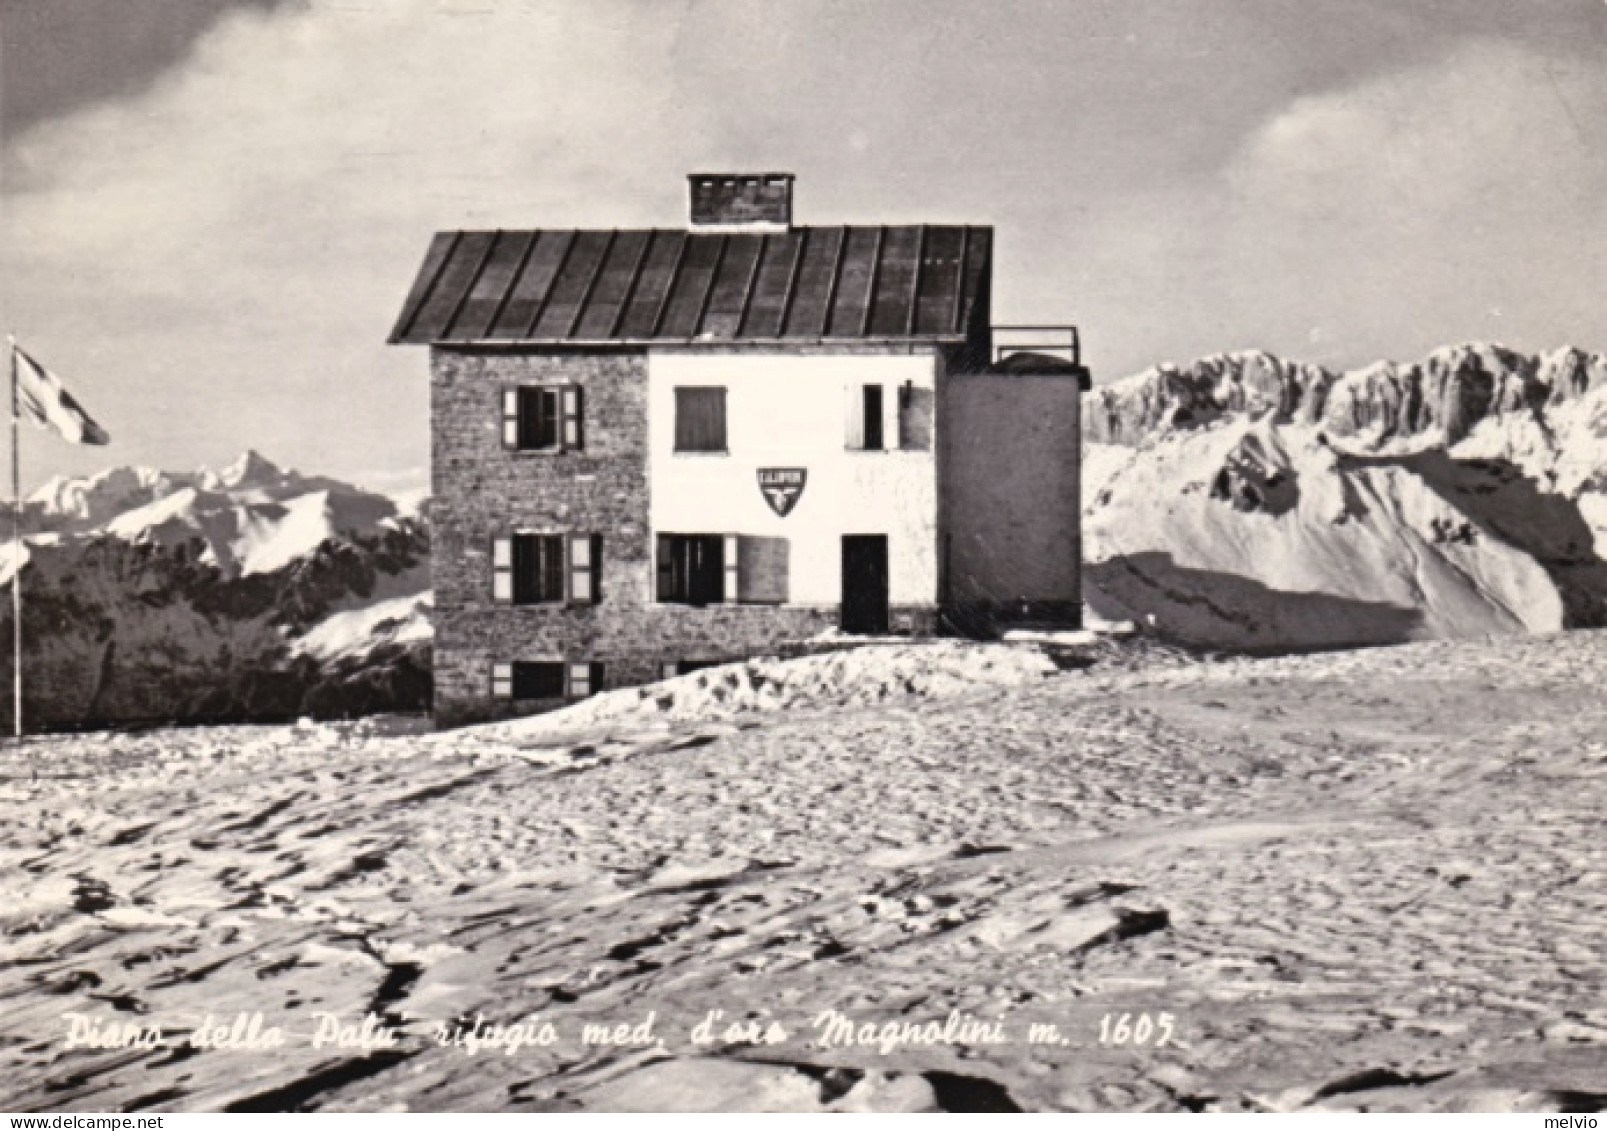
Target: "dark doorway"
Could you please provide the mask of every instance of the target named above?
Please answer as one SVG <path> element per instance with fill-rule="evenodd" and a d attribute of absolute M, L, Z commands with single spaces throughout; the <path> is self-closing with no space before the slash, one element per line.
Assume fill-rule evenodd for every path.
<path fill-rule="evenodd" d="M 846 634 L 881 635 L 888 631 L 888 541 L 886 535 L 844 535 L 842 539 L 842 583 L 841 628 Z"/>

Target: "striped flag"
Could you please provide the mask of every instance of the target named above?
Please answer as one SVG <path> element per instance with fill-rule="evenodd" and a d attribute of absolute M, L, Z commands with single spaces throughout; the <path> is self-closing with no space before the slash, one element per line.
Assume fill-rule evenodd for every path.
<path fill-rule="evenodd" d="M 85 411 L 57 377 L 17 347 L 13 346 L 15 411 L 42 429 L 54 431 L 69 442 L 90 445 L 103 445 L 109 443 L 109 436 Z"/>

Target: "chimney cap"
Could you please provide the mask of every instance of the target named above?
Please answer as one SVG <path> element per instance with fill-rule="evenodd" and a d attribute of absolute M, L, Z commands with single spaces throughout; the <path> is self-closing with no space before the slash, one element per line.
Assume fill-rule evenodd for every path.
<path fill-rule="evenodd" d="M 733 231 L 785 231 L 791 227 L 794 174 L 782 172 L 760 173 L 688 173 L 689 221 L 693 229 Z"/>

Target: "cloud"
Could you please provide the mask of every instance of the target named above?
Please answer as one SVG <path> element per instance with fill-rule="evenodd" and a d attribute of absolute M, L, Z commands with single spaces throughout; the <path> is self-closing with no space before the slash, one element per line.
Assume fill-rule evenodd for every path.
<path fill-rule="evenodd" d="M 652 199 L 626 177 L 618 185 L 608 151 L 623 146 L 648 170 L 680 165 L 657 110 L 675 83 L 649 26 L 622 18 L 623 8 L 546 4 L 443 4 L 412 0 L 363 5 L 329 1 L 279 13 L 235 12 L 198 40 L 191 58 L 138 99 L 89 108 L 20 136 L 8 149 L 10 203 L 0 220 L 8 252 L 7 308 L 17 327 L 66 374 L 79 373 L 85 399 L 109 422 L 122 459 L 220 459 L 248 443 L 301 465 L 338 471 L 422 460 L 426 428 L 422 354 L 386 350 L 382 342 L 430 233 L 438 227 L 529 223 L 530 216 L 561 215 L 574 222 L 621 223 L 621 201 Z"/>
<path fill-rule="evenodd" d="M 1462 42 L 1436 58 L 1335 90 L 1299 97 L 1251 131 L 1215 177 L 1134 195 L 1110 219 L 1115 234 L 1093 245 L 1085 275 L 1097 309 L 1092 320 L 1119 326 L 1124 310 L 1104 308 L 1097 296 L 1099 279 L 1117 277 L 1120 307 L 1149 311 L 1147 330 L 1160 356 L 1185 357 L 1207 350 L 1255 345 L 1312 355 L 1307 343 L 1321 343 L 1326 359 L 1350 363 L 1382 356 L 1409 356 L 1455 339 L 1492 338 L 1542 348 L 1569 340 L 1602 349 L 1598 299 L 1607 287 L 1607 165 L 1599 158 L 1607 141 L 1607 73 L 1568 58 L 1509 43 L 1481 40 Z"/>

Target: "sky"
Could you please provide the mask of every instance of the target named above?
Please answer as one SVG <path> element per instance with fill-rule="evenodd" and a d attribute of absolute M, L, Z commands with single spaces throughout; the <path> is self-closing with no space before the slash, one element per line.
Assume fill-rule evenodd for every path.
<path fill-rule="evenodd" d="M 994 316 L 1001 322 L 1076 322 L 1097 381 L 1224 350 L 1253 347 L 1336 366 L 1418 357 L 1442 344 L 1487 339 L 1530 350 L 1607 344 L 1607 0 L 623 0 L 0 0 L 0 324 L 61 377 L 112 435 L 112 447 L 86 450 L 26 432 L 23 486 L 116 464 L 218 466 L 250 447 L 281 463 L 389 489 L 422 484 L 428 465 L 427 349 L 384 344 L 432 232 L 461 227 L 675 226 L 684 223 L 686 172 L 784 170 L 795 172 L 798 223 L 976 223 L 996 226 Z"/>

